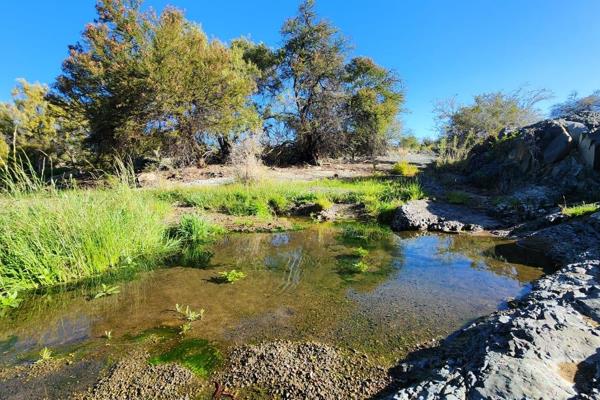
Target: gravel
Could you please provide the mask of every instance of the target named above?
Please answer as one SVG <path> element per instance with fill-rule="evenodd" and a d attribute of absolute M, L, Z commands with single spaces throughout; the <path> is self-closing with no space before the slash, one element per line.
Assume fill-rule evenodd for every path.
<path fill-rule="evenodd" d="M 168 364 L 152 366 L 147 363 L 148 356 L 145 352 L 139 351 L 125 357 L 114 365 L 103 378 L 99 380 L 93 388 L 74 397 L 75 400 L 135 400 L 139 399 L 184 400 L 196 398 L 199 390 L 199 382 L 192 372 L 176 364 Z"/>
<path fill-rule="evenodd" d="M 230 356 L 228 366 L 220 379 L 227 388 L 255 388 L 266 389 L 271 396 L 284 399 L 362 399 L 371 397 L 387 386 L 391 381 L 386 369 L 372 365 L 366 355 L 356 353 L 346 354 L 339 350 L 324 344 L 307 342 L 300 343 L 285 341 L 277 341 L 256 345 L 245 345 L 234 350 Z"/>

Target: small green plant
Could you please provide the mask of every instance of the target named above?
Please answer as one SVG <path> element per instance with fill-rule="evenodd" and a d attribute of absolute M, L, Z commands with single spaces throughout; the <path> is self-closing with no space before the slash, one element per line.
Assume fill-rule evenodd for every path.
<path fill-rule="evenodd" d="M 203 319 L 203 318 L 205 311 L 206 310 L 202 309 L 198 312 L 191 310 L 189 306 L 183 307 L 182 305 L 176 304 L 176 311 L 184 317 L 187 321 L 192 322 Z"/>
<path fill-rule="evenodd" d="M 229 283 L 233 283 L 246 277 L 245 273 L 241 271 L 238 271 L 234 269 L 235 270 L 220 272 L 219 275 L 219 279 L 224 282 Z"/>
<path fill-rule="evenodd" d="M 570 217 L 578 217 L 588 215 L 600 211 L 600 203 L 584 203 L 579 205 L 567 207 L 566 205 L 561 208 L 562 213 Z"/>
<path fill-rule="evenodd" d="M 367 271 L 370 267 L 365 261 L 361 260 L 352 264 L 351 265 L 350 272 L 357 273 L 363 273 Z"/>
<path fill-rule="evenodd" d="M 362 258 L 366 257 L 369 253 L 369 251 L 368 250 L 363 248 L 364 247 L 359 247 L 354 249 L 354 252 L 356 256 Z"/>
<path fill-rule="evenodd" d="M 318 197 L 315 201 L 315 205 L 317 206 L 322 210 L 327 210 L 333 206 L 333 204 L 330 200 L 325 197 Z"/>
<path fill-rule="evenodd" d="M 191 330 L 192 326 L 191 322 L 187 322 L 183 324 L 182 324 L 180 328 L 179 334 L 183 336 L 184 336 Z"/>
<path fill-rule="evenodd" d="M 40 357 L 37 362 L 37 363 L 41 363 L 46 362 L 52 359 L 52 349 L 51 351 L 48 347 L 44 347 L 39 353 L 39 357 Z"/>
<path fill-rule="evenodd" d="M 410 164 L 406 161 L 401 161 L 396 163 L 395 163 L 392 168 L 392 173 L 396 175 L 400 175 L 406 177 L 414 177 L 418 172 L 418 167 L 414 165 Z"/>
<path fill-rule="evenodd" d="M 112 331 L 110 330 L 106 330 L 103 335 L 105 339 L 110 340 L 112 339 Z"/>
<path fill-rule="evenodd" d="M 464 205 L 469 203 L 471 200 L 471 198 L 469 194 L 465 192 L 461 191 L 451 191 L 447 193 L 446 198 L 449 203 L 454 204 L 460 204 Z"/>
<path fill-rule="evenodd" d="M 16 291 L 9 291 L 0 295 L 0 309 L 11 308 L 17 308 L 20 304 L 22 300 L 22 299 L 18 298 L 18 292 Z"/>
<path fill-rule="evenodd" d="M 96 299 L 109 296 L 120 293 L 119 286 L 117 285 L 113 286 L 109 286 L 105 284 L 101 284 L 101 289 L 94 297 L 94 299 Z"/>

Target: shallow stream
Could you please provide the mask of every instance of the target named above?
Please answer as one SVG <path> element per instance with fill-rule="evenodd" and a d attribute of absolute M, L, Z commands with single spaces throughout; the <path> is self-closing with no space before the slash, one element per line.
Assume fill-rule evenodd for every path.
<path fill-rule="evenodd" d="M 489 238 L 458 235 L 416 234 L 397 235 L 386 231 L 371 234 L 353 230 L 352 225 L 344 227 L 324 223 L 296 232 L 239 234 L 229 235 L 214 246 L 212 259 L 206 268 L 171 267 L 138 274 L 135 279 L 120 284 L 120 293 L 93 300 L 76 291 L 41 296 L 30 300 L 14 314 L 0 320 L 0 362 L 7 363 L 34 357 L 45 345 L 57 352 L 103 346 L 105 332 L 111 331 L 115 343 L 134 345 L 144 332 L 174 332 L 182 323 L 181 316 L 175 310 L 175 304 L 188 305 L 193 310 L 205 309 L 204 320 L 194 322 L 187 337 L 205 339 L 223 355 L 232 345 L 273 339 L 314 340 L 368 353 L 383 365 L 389 365 L 419 343 L 447 335 L 472 320 L 504 307 L 508 298 L 518 296 L 528 291 L 529 282 L 543 275 L 542 268 L 518 263 L 523 255 L 510 242 Z M 246 278 L 231 284 L 221 283 L 216 278 L 219 272 L 233 269 L 245 272 Z M 349 273 L 347 269 L 360 260 L 369 267 L 365 273 Z"/>

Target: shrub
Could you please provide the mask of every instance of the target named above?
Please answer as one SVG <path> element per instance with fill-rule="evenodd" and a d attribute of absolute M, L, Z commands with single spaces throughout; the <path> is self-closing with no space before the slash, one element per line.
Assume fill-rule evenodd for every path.
<path fill-rule="evenodd" d="M 239 140 L 234 143 L 231 150 L 230 161 L 234 168 L 234 175 L 237 181 L 244 184 L 250 184 L 258 182 L 261 178 L 263 174 L 263 166 L 260 157 L 262 151 L 262 147 L 259 135 L 251 135 L 247 137 Z"/>
<path fill-rule="evenodd" d="M 392 168 L 392 172 L 393 174 L 400 175 L 406 177 L 414 177 L 418 172 L 418 167 L 414 165 L 410 164 L 406 161 L 402 161 L 394 164 Z"/>

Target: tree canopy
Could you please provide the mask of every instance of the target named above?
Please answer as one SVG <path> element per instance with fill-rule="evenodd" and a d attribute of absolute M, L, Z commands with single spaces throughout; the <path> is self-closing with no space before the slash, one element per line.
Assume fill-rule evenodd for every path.
<path fill-rule="evenodd" d="M 270 147 L 283 143 L 294 149 L 295 161 L 315 163 L 323 158 L 348 154 L 374 156 L 386 148 L 405 97 L 398 76 L 366 57 L 349 58 L 349 43 L 336 27 L 316 14 L 314 0 L 304 0 L 299 6 L 297 15 L 285 21 L 281 27 L 282 46 L 275 48 L 243 38 L 233 40 L 228 44 L 208 38 L 199 25 L 186 19 L 183 12 L 173 7 L 167 7 L 160 13 L 142 9 L 142 0 L 97 0 L 95 20 L 85 26 L 80 40 L 69 47 L 69 53 L 62 66 L 62 72 L 51 87 L 20 81 L 13 96 L 13 103 L 0 104 L 0 158 L 5 159 L 19 150 L 31 155 L 42 155 L 73 164 L 113 162 L 114 156 L 136 160 L 169 158 L 177 165 L 187 165 L 212 156 L 213 160 L 224 161 L 228 158 L 232 144 L 262 129 Z"/>
<path fill-rule="evenodd" d="M 153 150 L 188 162 L 200 157 L 209 145 L 225 141 L 243 131 L 256 129 L 260 121 L 248 99 L 255 89 L 255 68 L 243 60 L 242 53 L 215 40 L 209 40 L 199 26 L 186 20 L 180 10 L 168 7 L 158 16 L 151 12 L 141 12 L 139 0 L 104 0 L 97 3 L 98 20 L 87 25 L 81 41 L 70 48 L 70 54 L 63 64 L 63 73 L 56 81 L 54 98 L 73 113 L 82 113 L 91 124 L 87 142 L 98 155 L 120 155 L 141 156 Z"/>

